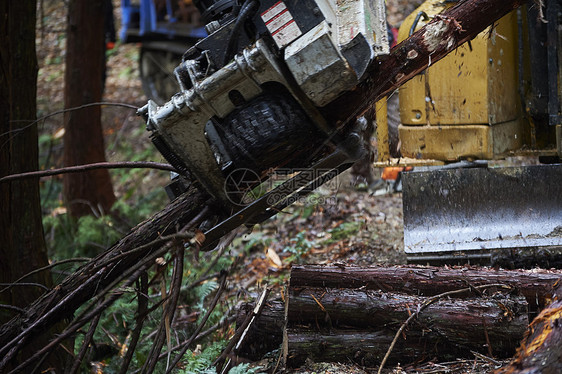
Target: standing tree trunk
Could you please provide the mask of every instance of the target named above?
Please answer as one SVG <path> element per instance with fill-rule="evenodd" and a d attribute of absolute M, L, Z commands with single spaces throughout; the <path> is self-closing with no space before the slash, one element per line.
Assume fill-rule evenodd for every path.
<path fill-rule="evenodd" d="M 68 19 L 65 82 L 65 109 L 102 101 L 103 79 L 105 62 L 103 1 L 90 1 L 70 0 L 69 5 L 69 14 Z M 101 109 L 99 105 L 65 113 L 64 162 L 66 166 L 85 164 L 105 161 L 104 145 L 101 121 Z M 69 213 L 74 217 L 95 213 L 108 213 L 115 200 L 110 176 L 106 168 L 82 173 L 64 175 L 64 194 Z"/>
<path fill-rule="evenodd" d="M 35 26 L 36 4 L 32 1 L 2 1 L 0 6 L 0 176 L 38 170 L 38 137 L 37 126 L 33 122 L 36 117 L 36 96 L 37 62 L 35 48 Z M 19 286 L 6 289 L 6 284 L 11 283 L 31 271 L 48 265 L 47 254 L 43 233 L 38 179 L 26 179 L 0 184 L 0 284 L 0 324 L 4 324 L 17 314 L 18 308 L 24 308 L 40 297 L 44 292 L 40 285 L 49 287 L 52 283 L 49 271 L 43 271 L 27 277 L 23 281 L 28 284 L 34 283 L 37 285 Z M 20 353 L 20 357 L 26 357 L 48 342 L 47 336 L 36 335 L 31 343 Z M 52 356 L 44 362 L 44 366 L 61 368 L 59 357 Z"/>

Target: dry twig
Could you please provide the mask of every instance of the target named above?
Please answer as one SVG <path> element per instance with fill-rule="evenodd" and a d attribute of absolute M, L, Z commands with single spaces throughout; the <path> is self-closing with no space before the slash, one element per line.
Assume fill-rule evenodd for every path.
<path fill-rule="evenodd" d="M 123 360 L 119 374 L 126 374 L 134 353 L 137 344 L 139 340 L 143 325 L 147 315 L 148 301 L 148 275 L 145 271 L 137 282 L 138 291 L 137 289 L 138 303 L 136 325 L 133 331 L 129 346 Z"/>
<path fill-rule="evenodd" d="M 190 346 L 201 331 L 211 314 L 224 290 L 226 283 L 226 277 L 228 273 L 224 270 L 221 275 L 219 288 L 218 289 L 213 300 L 201 322 L 192 335 L 185 344 L 170 366 L 166 373 L 166 374 L 170 374 L 171 372 L 179 362 Z"/>
<path fill-rule="evenodd" d="M 8 182 L 15 180 L 31 178 L 39 178 L 56 175 L 72 173 L 76 173 L 99 169 L 115 169 L 124 168 L 128 169 L 139 168 L 146 168 L 176 172 L 177 170 L 169 164 L 145 161 L 131 161 L 129 162 L 102 162 L 90 164 L 65 167 L 61 168 L 13 174 L 0 178 L 0 183 Z"/>

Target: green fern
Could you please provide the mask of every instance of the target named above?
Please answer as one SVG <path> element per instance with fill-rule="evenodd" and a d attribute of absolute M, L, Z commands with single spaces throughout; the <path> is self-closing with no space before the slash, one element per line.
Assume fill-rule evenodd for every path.
<path fill-rule="evenodd" d="M 250 367 L 250 363 L 243 363 L 239 365 L 234 367 L 229 370 L 228 374 L 254 374 L 266 372 L 259 366 L 255 367 Z"/>
<path fill-rule="evenodd" d="M 216 370 L 211 366 L 214 361 L 220 354 L 228 342 L 226 340 L 221 342 L 215 342 L 203 349 L 201 353 L 197 355 L 190 351 L 187 352 L 184 356 L 186 366 L 177 373 L 180 374 L 216 374 Z"/>
<path fill-rule="evenodd" d="M 218 285 L 217 281 L 212 280 L 202 284 L 198 287 L 195 290 L 195 298 L 197 301 L 197 307 L 200 309 L 204 309 L 204 302 L 207 297 L 215 290 L 217 289 Z"/>

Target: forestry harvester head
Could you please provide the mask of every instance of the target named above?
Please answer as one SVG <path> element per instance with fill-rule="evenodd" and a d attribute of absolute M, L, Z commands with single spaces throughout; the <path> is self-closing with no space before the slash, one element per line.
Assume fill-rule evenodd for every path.
<path fill-rule="evenodd" d="M 139 111 L 145 118 L 154 143 L 168 161 L 182 173 L 194 177 L 205 190 L 227 206 L 237 203 L 228 192 L 241 184 L 228 184 L 229 176 L 241 169 L 252 172 L 262 181 L 269 170 L 282 166 L 308 168 L 330 152 L 335 152 L 319 164 L 325 169 L 333 169 L 354 158 L 360 153 L 355 133 L 338 134 L 319 110 L 345 91 L 351 89 L 361 81 L 368 66 L 378 56 L 389 51 L 384 0 L 197 0 L 196 4 L 200 11 L 209 35 L 187 51 L 174 73 L 181 90 L 162 106 L 150 101 Z M 319 174 L 302 178 L 305 184 L 315 179 Z M 251 183 L 243 183 L 242 189 L 252 187 Z M 325 149 L 321 153 L 313 152 L 320 148 Z"/>

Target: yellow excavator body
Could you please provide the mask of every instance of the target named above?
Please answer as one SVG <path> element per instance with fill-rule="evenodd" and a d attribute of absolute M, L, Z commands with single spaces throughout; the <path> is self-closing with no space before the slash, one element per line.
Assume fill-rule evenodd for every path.
<path fill-rule="evenodd" d="M 465 44 L 402 86 L 399 91 L 401 125 L 399 129 L 402 154 L 407 157 L 451 161 L 463 159 L 492 159 L 505 156 L 507 152 L 519 149 L 524 145 L 525 120 L 522 114 L 518 84 L 518 69 L 517 42 L 518 38 L 517 15 L 515 10 L 481 33 L 469 43 Z M 429 0 L 404 20 L 399 32 L 399 40 L 403 40 L 445 8 L 442 1 Z"/>

